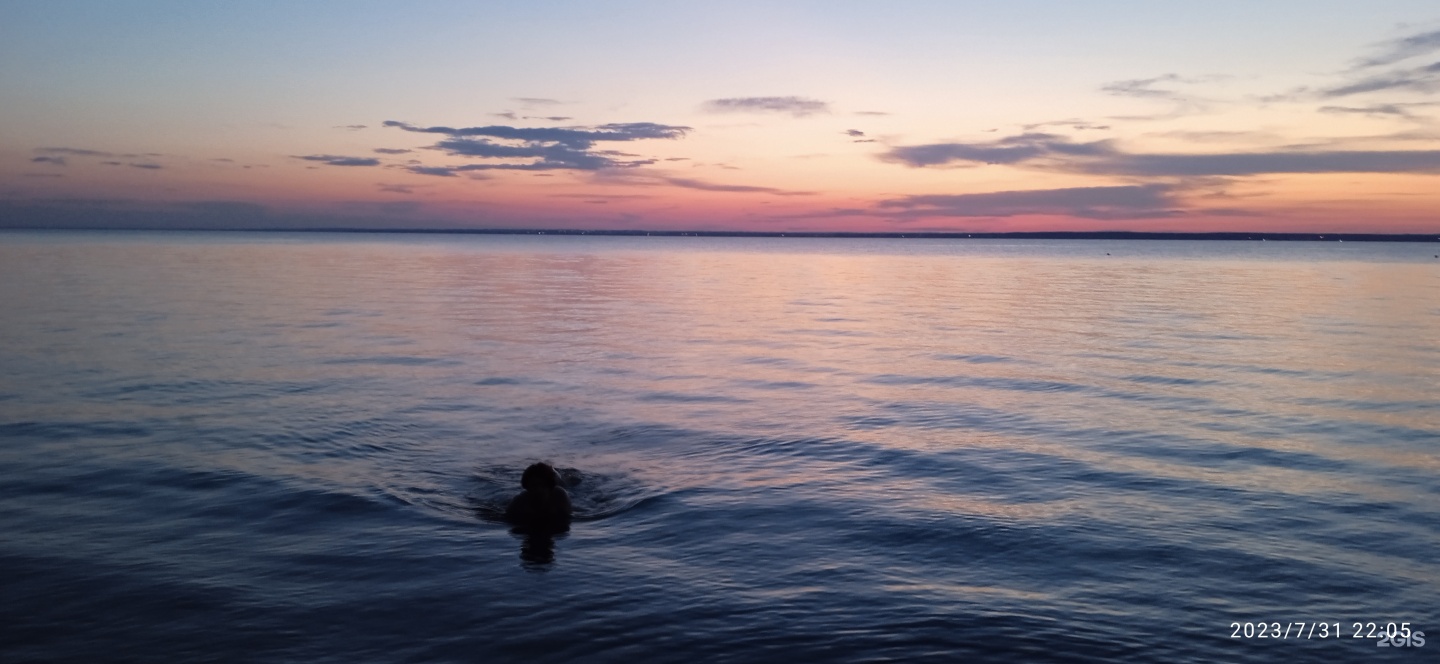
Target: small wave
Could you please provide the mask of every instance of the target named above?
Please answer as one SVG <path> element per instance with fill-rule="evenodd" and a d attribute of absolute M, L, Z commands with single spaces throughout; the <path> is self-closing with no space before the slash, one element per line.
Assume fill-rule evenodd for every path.
<path fill-rule="evenodd" d="M 691 394 L 671 392 L 649 392 L 641 395 L 637 398 L 642 401 L 680 403 L 747 403 L 747 400 L 727 396 L 711 394 Z"/>
<path fill-rule="evenodd" d="M 875 335 L 868 332 L 851 330 L 833 329 L 795 328 L 797 329 L 785 330 L 778 333 L 789 335 L 822 336 L 863 337 L 871 337 Z"/>
<path fill-rule="evenodd" d="M 433 366 L 460 366 L 460 362 L 455 360 L 412 356 L 372 356 L 368 357 L 327 359 L 320 362 L 321 364 L 334 365 L 345 365 L 349 364 L 366 365 Z"/>
<path fill-rule="evenodd" d="M 1218 442 L 1174 434 L 1162 434 L 1142 432 L 1111 432 L 1097 448 L 1113 450 L 1127 455 L 1176 461 L 1188 466 L 1209 467 L 1220 467 L 1243 470 L 1259 467 L 1282 468 L 1297 471 L 1329 472 L 1338 473 L 1351 469 L 1351 464 L 1314 453 L 1292 450 L 1276 449 L 1251 445 L 1245 446 Z"/>
<path fill-rule="evenodd" d="M 992 363 L 1013 362 L 1021 362 L 1014 358 L 999 356 L 980 354 L 973 355 L 963 354 L 938 354 L 934 356 L 936 360 L 955 361 L 961 361 L 976 364 Z"/>
<path fill-rule="evenodd" d="M 1123 377 L 1123 380 L 1145 384 L 1175 385 L 1184 386 L 1198 386 L 1217 385 L 1221 382 L 1210 380 L 1151 375 L 1133 375 Z"/>
<path fill-rule="evenodd" d="M 1340 408 L 1350 410 L 1389 413 L 1404 413 L 1424 411 L 1440 410 L 1440 402 L 1430 401 L 1382 401 L 1351 399 L 1317 398 L 1295 398 L 1290 400 L 1296 404 L 1329 408 Z"/>
<path fill-rule="evenodd" d="M 266 382 L 230 380 L 176 380 L 172 381 L 138 382 L 130 381 L 107 385 L 86 391 L 83 396 L 90 399 L 113 401 L 128 400 L 150 401 L 169 405 L 195 405 L 263 399 L 322 391 L 332 386 L 323 383 L 296 381 Z"/>
<path fill-rule="evenodd" d="M 1218 363 L 1208 362 L 1173 361 L 1165 363 L 1173 366 L 1228 371 L 1226 372 L 1249 373 L 1310 380 L 1331 380 L 1348 378 L 1354 376 L 1354 372 L 1337 371 L 1300 370 L 1254 365 Z"/>
<path fill-rule="evenodd" d="M 740 358 L 740 362 L 744 364 L 754 364 L 772 366 L 799 366 L 800 363 L 792 359 L 788 358 L 761 356 L 752 356 L 750 357 Z"/>
<path fill-rule="evenodd" d="M 49 440 L 62 440 L 92 438 L 125 437 L 146 437 L 152 435 L 151 430 L 131 423 L 113 422 L 30 422 L 0 423 L 0 438 L 39 438 Z"/>
<path fill-rule="evenodd" d="M 377 495 L 362 495 L 349 491 L 309 486 L 298 486 L 276 495 L 270 496 L 266 502 L 267 520 L 278 528 L 290 528 L 298 530 L 314 529 L 316 523 L 339 516 L 348 517 L 383 513 L 394 508 L 387 506 Z"/>
<path fill-rule="evenodd" d="M 527 381 L 517 378 L 496 376 L 498 377 L 488 377 L 475 382 L 474 384 L 478 386 L 517 385 L 525 384 Z"/>
<path fill-rule="evenodd" d="M 807 389 L 817 387 L 814 383 L 795 381 L 773 381 L 751 380 L 739 380 L 735 383 L 751 389 L 778 390 Z"/>
<path fill-rule="evenodd" d="M 939 385 L 953 387 L 973 387 L 1030 392 L 1073 392 L 1091 390 L 1091 387 L 1074 383 L 1038 379 L 962 376 L 916 376 L 893 374 L 881 374 L 869 378 L 867 382 L 886 385 Z"/>

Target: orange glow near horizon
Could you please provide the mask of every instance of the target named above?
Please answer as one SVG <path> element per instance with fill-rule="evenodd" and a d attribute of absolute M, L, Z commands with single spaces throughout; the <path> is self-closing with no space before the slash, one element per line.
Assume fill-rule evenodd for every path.
<path fill-rule="evenodd" d="M 6 54 L 0 84 L 7 92 L 5 131 L 0 132 L 0 227 L 385 228 L 518 228 L 884 232 L 1086 231 L 1093 230 L 1440 233 L 1439 79 L 1430 66 L 1440 42 L 1430 18 L 1380 10 L 1312 12 L 1279 1 L 1248 10 L 1243 21 L 1222 11 L 1187 18 L 1187 33 L 1175 33 L 1173 16 L 1051 5 L 1066 27 L 1036 30 L 1034 11 L 1002 7 L 976 12 L 940 3 L 902 14 L 858 6 L 770 10 L 759 23 L 696 7 L 668 9 L 670 23 L 654 17 L 595 16 L 584 22 L 541 9 L 486 10 L 452 20 L 484 39 L 461 42 L 433 39 L 434 19 L 378 6 L 359 24 L 279 15 L 252 34 L 227 29 L 271 9 L 199 8 L 167 27 L 116 11 L 0 10 Z M 1282 35 L 1249 29 L 1260 17 L 1294 24 Z M 104 44 L 108 66 L 101 71 L 81 44 Z M 176 30 L 216 51 L 180 48 Z M 545 57 L 508 59 L 542 40 Z M 375 34 L 370 18 L 410 36 Z M 355 50 L 378 40 L 397 48 Z M 562 44 L 540 38 L 561 32 L 571 40 Z M 703 35 L 677 27 L 711 25 Z M 657 21 L 636 34 L 632 22 Z"/>

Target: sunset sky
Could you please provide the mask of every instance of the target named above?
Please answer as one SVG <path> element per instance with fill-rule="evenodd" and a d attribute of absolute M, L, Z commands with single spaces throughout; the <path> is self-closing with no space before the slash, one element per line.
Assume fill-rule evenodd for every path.
<path fill-rule="evenodd" d="M 0 0 L 0 227 L 297 228 L 301 227 L 522 228 L 813 231 L 1000 231 L 1089 230 L 1440 233 L 1440 5 L 1434 1 L 998 2 L 108 2 Z"/>

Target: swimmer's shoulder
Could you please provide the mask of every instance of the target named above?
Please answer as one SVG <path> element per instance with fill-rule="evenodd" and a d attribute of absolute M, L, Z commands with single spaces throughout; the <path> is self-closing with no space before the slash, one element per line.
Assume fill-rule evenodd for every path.
<path fill-rule="evenodd" d="M 558 486 L 553 488 L 551 495 L 551 499 L 556 511 L 560 513 L 567 518 L 571 515 L 572 509 L 572 503 L 569 493 L 563 488 Z"/>
<path fill-rule="evenodd" d="M 513 521 L 525 518 L 529 512 L 534 508 L 531 505 L 532 499 L 527 492 L 522 492 L 514 497 L 509 503 L 506 509 L 505 514 L 507 519 Z"/>

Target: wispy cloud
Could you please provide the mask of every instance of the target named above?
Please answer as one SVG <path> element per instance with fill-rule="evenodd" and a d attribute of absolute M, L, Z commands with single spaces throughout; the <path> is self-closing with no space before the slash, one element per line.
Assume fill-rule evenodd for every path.
<path fill-rule="evenodd" d="M 1440 91 L 1440 61 L 1423 66 L 1397 69 L 1380 74 L 1366 76 L 1348 83 L 1323 90 L 1320 95 L 1327 98 L 1335 98 L 1367 93 L 1386 91 L 1405 91 L 1425 93 Z"/>
<path fill-rule="evenodd" d="M 1363 151 L 1285 150 L 1215 154 L 1132 153 L 1121 150 L 1111 141 L 1080 143 L 1053 134 L 1031 133 L 980 143 L 945 143 L 895 147 L 881 155 L 881 159 L 914 167 L 996 164 L 1096 175 L 1153 177 L 1240 176 L 1291 173 L 1440 173 L 1440 150 Z"/>
<path fill-rule="evenodd" d="M 877 141 L 874 139 L 864 138 L 866 135 L 863 131 L 852 129 L 844 131 L 844 135 L 851 137 L 853 143 L 873 143 Z"/>
<path fill-rule="evenodd" d="M 1062 136 L 1046 133 L 1026 133 L 993 141 L 967 143 L 957 142 L 895 147 L 881 155 L 881 159 L 916 167 L 949 165 L 1014 164 L 1058 156 L 1097 155 L 1111 152 L 1108 142 L 1075 143 Z"/>
<path fill-rule="evenodd" d="M 1092 164 L 1082 165 L 1080 170 L 1096 174 L 1190 176 L 1243 176 L 1273 174 L 1370 173 L 1440 173 L 1440 150 L 1422 151 L 1348 151 L 1274 152 L 1219 154 L 1147 154 L 1121 155 Z"/>
<path fill-rule="evenodd" d="M 1100 124 L 1081 119 L 1072 118 L 1068 119 L 1040 122 L 1021 125 L 1021 129 L 1026 132 L 1032 132 L 1038 129 L 1049 127 L 1058 127 L 1067 128 L 1078 131 L 1108 130 L 1112 127 L 1107 124 Z"/>
<path fill-rule="evenodd" d="M 376 148 L 372 151 L 379 154 L 394 155 L 405 154 L 413 152 L 413 150 L 408 149 L 386 148 Z"/>
<path fill-rule="evenodd" d="M 1357 107 L 1347 106 L 1322 106 L 1317 110 L 1322 113 L 1348 115 L 1360 115 L 1376 117 L 1396 117 L 1414 120 L 1427 118 L 1423 115 L 1416 113 L 1415 109 L 1433 108 L 1440 106 L 1440 102 L 1415 102 L 1413 103 L 1380 103 Z"/>
<path fill-rule="evenodd" d="M 1415 92 L 1427 94 L 1440 91 L 1440 61 L 1423 64 L 1395 65 L 1440 51 L 1440 30 L 1433 30 L 1382 42 L 1377 45 L 1375 54 L 1358 59 L 1347 74 L 1350 81 L 1319 90 L 1318 95 L 1323 98 L 1334 98 L 1378 92 Z"/>
<path fill-rule="evenodd" d="M 1272 144 L 1281 139 L 1278 135 L 1268 131 L 1252 130 L 1172 130 L 1152 133 L 1146 135 L 1208 144 L 1244 142 L 1249 143 L 1265 143 Z"/>
<path fill-rule="evenodd" d="M 665 187 L 676 187 L 703 191 L 746 194 L 747 193 L 783 196 L 812 196 L 815 192 L 786 190 L 772 187 L 751 185 L 718 183 L 690 177 L 680 177 L 671 175 L 663 171 L 648 169 L 638 169 L 630 171 L 609 171 L 595 174 L 593 181 L 598 184 L 618 184 L 630 186 Z"/>
<path fill-rule="evenodd" d="M 951 195 L 918 195 L 882 201 L 877 206 L 903 217 L 1006 217 L 1028 215 L 1070 216 L 1093 219 L 1129 219 L 1171 217 L 1181 214 L 1180 205 L 1175 199 L 1176 186 L 1167 184 L 1136 185 L 1030 190 Z"/>
<path fill-rule="evenodd" d="M 561 142 L 528 142 L 518 145 L 499 143 L 483 139 L 453 138 L 440 141 L 433 146 L 452 156 L 510 160 L 535 160 L 522 163 L 511 161 L 500 163 L 471 164 L 454 168 L 459 171 L 474 170 L 596 170 L 607 168 L 628 167 L 653 163 L 653 160 L 639 160 L 623 161 L 615 159 L 601 152 L 574 148 Z"/>
<path fill-rule="evenodd" d="M 415 174 L 442 177 L 457 177 L 456 168 L 439 166 L 408 165 L 403 169 Z"/>
<path fill-rule="evenodd" d="M 684 188 L 717 192 L 748 193 L 764 193 L 785 196 L 798 196 L 813 195 L 814 192 L 782 190 L 770 187 L 745 185 L 718 184 L 690 178 L 668 177 L 662 177 L 658 179 L 666 184 Z"/>
<path fill-rule="evenodd" d="M 563 198 L 598 199 L 603 199 L 619 201 L 622 200 L 642 200 L 653 199 L 654 196 L 646 194 L 605 194 L 583 193 L 558 193 L 553 195 L 554 197 Z"/>
<path fill-rule="evenodd" d="M 162 157 L 165 155 L 158 153 L 117 153 L 99 150 L 64 147 L 41 147 L 33 149 L 35 153 L 46 155 L 57 155 L 83 157 L 136 159 Z"/>
<path fill-rule="evenodd" d="M 42 147 L 33 149 L 39 155 L 30 159 L 31 163 L 46 164 L 65 167 L 69 165 L 68 158 L 98 159 L 101 165 L 116 166 L 127 166 L 144 170 L 161 170 L 165 168 L 163 164 L 155 162 L 153 158 L 164 157 L 159 153 L 116 153 L 102 150 L 62 147 Z"/>
<path fill-rule="evenodd" d="M 782 97 L 748 97 L 715 99 L 706 101 L 702 106 L 706 111 L 716 113 L 750 112 L 773 113 L 783 113 L 798 117 L 829 113 L 830 109 L 826 102 L 797 96 L 784 96 Z"/>
<path fill-rule="evenodd" d="M 308 161 L 322 163 L 333 166 L 376 166 L 380 164 L 379 159 L 364 157 L 356 157 L 329 155 L 320 154 L 322 155 L 294 155 L 293 158 Z"/>
<path fill-rule="evenodd" d="M 515 97 L 511 99 L 525 106 L 551 106 L 564 103 L 558 100 L 549 98 L 527 97 Z"/>
<path fill-rule="evenodd" d="M 1408 59 L 1428 54 L 1435 51 L 1440 50 L 1440 30 L 1436 30 L 1391 40 L 1381 43 L 1378 48 L 1379 53 L 1359 60 L 1356 64 L 1356 68 L 1370 68 L 1389 65 Z"/>
<path fill-rule="evenodd" d="M 350 131 L 357 131 L 362 130 L 367 128 L 367 125 L 361 124 L 353 124 L 349 125 L 341 125 L 333 127 L 339 129 L 344 129 Z"/>
<path fill-rule="evenodd" d="M 1102 85 L 1100 89 L 1103 93 L 1116 96 L 1169 102 L 1174 105 L 1171 111 L 1160 114 L 1116 116 L 1112 119 L 1140 121 L 1168 119 L 1206 111 L 1211 101 L 1173 88 L 1177 86 L 1200 84 L 1221 80 L 1227 77 L 1216 75 L 1194 76 L 1182 76 L 1171 72 L 1156 77 L 1116 81 Z M 1046 125 L 1042 123 L 1028 128 L 1027 130 Z"/>
<path fill-rule="evenodd" d="M 80 149 L 64 147 L 41 147 L 34 150 L 37 153 L 53 155 L 86 156 L 84 157 L 112 157 L 121 156 L 110 152 L 87 149 Z M 139 155 L 123 155 L 132 157 Z"/>
<path fill-rule="evenodd" d="M 1178 75 L 1172 73 L 1150 78 L 1122 80 L 1109 83 L 1102 86 L 1101 91 L 1111 95 L 1155 99 L 1180 99 L 1179 93 L 1173 90 L 1159 88 L 1155 86 L 1165 83 L 1181 82 L 1185 80 Z"/>

